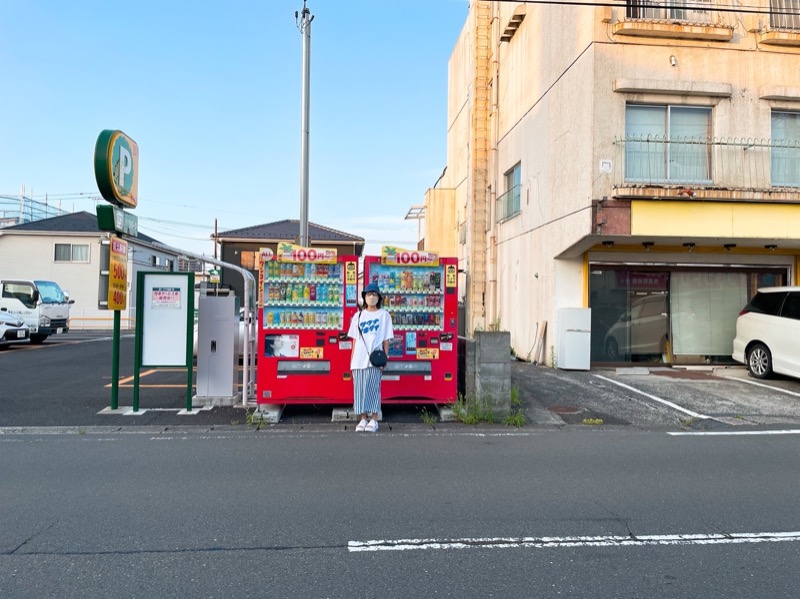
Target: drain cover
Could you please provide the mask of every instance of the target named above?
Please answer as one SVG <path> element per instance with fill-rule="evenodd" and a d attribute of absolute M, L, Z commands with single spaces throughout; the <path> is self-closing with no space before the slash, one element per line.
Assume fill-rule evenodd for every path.
<path fill-rule="evenodd" d="M 558 414 L 574 414 L 579 413 L 582 409 L 575 407 L 571 406 L 557 405 L 547 406 L 546 410 Z"/>

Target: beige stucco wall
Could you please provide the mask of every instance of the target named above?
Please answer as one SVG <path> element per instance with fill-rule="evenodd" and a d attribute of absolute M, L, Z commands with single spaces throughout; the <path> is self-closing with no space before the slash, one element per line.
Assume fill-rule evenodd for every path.
<path fill-rule="evenodd" d="M 521 164 L 522 183 L 520 213 L 504 223 L 491 223 L 487 291 L 489 295 L 487 320 L 511 332 L 513 349 L 524 358 L 534 343 L 537 324 L 548 321 L 547 358 L 554 344 L 557 309 L 586 305 L 586 254 L 569 260 L 556 258 L 562 251 L 595 234 L 591 216 L 592 201 L 612 196 L 615 170 L 624 166 L 613 138 L 624 136 L 626 102 L 703 105 L 712 107 L 712 137 L 769 138 L 771 109 L 800 110 L 800 86 L 796 78 L 800 49 L 757 44 L 758 15 L 718 13 L 719 22 L 734 24 L 731 42 L 613 35 L 613 28 L 624 15 L 624 8 L 493 3 L 495 36 L 502 31 L 514 10 L 527 14 L 510 42 L 495 43 L 496 75 L 494 82 L 493 147 L 489 177 L 492 191 L 499 195 L 506 191 L 503 175 L 517 163 Z M 470 189 L 470 137 L 473 6 L 449 62 L 448 129 L 448 169 L 441 186 L 454 189 L 457 223 L 464 222 Z M 600 160 L 613 162 L 612 173 L 601 173 Z M 466 255 L 465 246 L 459 244 L 459 256 Z"/>
<path fill-rule="evenodd" d="M 451 257 L 457 257 L 457 225 L 455 221 L 456 211 L 455 212 L 456 191 L 451 189 L 430 189 L 426 192 L 425 201 L 425 221 L 424 250 L 436 252 L 442 256 Z"/>

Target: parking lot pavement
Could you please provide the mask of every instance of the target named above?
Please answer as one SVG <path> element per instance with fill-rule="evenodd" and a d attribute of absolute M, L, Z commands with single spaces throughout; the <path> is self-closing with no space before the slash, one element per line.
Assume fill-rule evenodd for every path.
<path fill-rule="evenodd" d="M 743 367 L 691 368 L 637 367 L 566 371 L 514 361 L 511 368 L 512 386 L 518 388 L 528 427 L 578 426 L 625 426 L 645 429 L 690 430 L 766 428 L 800 428 L 800 381 L 784 377 L 763 381 L 751 378 Z M 110 335 L 103 332 L 69 333 L 36 346 L 17 346 L 0 351 L 0 375 L 4 384 L 0 394 L 0 427 L 104 426 L 121 427 L 148 426 L 225 426 L 246 424 L 247 412 L 240 407 L 214 409 L 183 417 L 177 413 L 185 407 L 185 369 L 160 369 L 141 374 L 140 407 L 148 411 L 138 416 L 98 414 L 110 405 Z M 348 424 L 330 422 L 333 406 L 286 406 L 279 426 L 300 427 L 315 425 L 345 428 Z M 433 406 L 410 405 L 384 406 L 384 430 L 397 426 L 422 425 L 437 412 Z M 122 335 L 119 406 L 131 406 L 132 395 L 133 337 Z M 450 423 L 436 427 L 464 426 Z"/>
<path fill-rule="evenodd" d="M 640 367 L 596 369 L 587 372 L 555 370 L 517 362 L 512 368 L 512 383 L 519 386 L 521 395 L 526 403 L 528 419 L 535 424 L 552 423 L 550 417 L 540 418 L 541 413 L 556 414 L 566 424 L 597 423 L 601 419 L 604 425 L 628 425 L 645 428 L 729 429 L 741 427 L 800 427 L 800 381 L 784 377 L 763 381 L 751 378 L 744 367 L 657 368 Z"/>

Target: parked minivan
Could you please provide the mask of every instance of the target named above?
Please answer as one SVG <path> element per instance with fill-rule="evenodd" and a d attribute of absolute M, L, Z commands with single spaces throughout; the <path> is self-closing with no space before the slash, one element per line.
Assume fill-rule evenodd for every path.
<path fill-rule="evenodd" d="M 800 378 L 800 287 L 772 287 L 759 289 L 754 297 L 750 300 L 739 314 L 736 324 L 736 336 L 733 342 L 732 358 L 738 362 L 746 364 L 751 375 L 761 379 L 768 378 L 773 372 Z"/>

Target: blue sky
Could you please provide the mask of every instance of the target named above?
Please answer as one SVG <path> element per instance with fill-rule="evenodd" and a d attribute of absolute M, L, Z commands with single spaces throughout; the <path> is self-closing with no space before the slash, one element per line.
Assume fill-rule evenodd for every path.
<path fill-rule="evenodd" d="M 5 86 L 0 103 L 0 195 L 19 195 L 24 184 L 27 193 L 71 211 L 94 211 L 96 191 L 92 160 L 95 140 L 102 129 L 120 129 L 139 144 L 139 205 L 135 211 L 142 231 L 172 246 L 211 255 L 214 218 L 222 230 L 299 217 L 301 74 L 302 41 L 293 12 L 302 10 L 302 0 L 236 0 L 194 3 L 142 0 L 132 3 L 78 0 L 0 0 L 0 79 Z M 425 190 L 434 184 L 446 163 L 447 64 L 468 12 L 468 0 L 406 0 L 399 2 L 348 0 L 310 0 L 307 7 L 312 11 L 309 217 L 312 222 L 365 237 L 369 254 L 385 243 L 414 247 L 418 222 L 403 220 L 411 205 L 423 203 Z"/>

